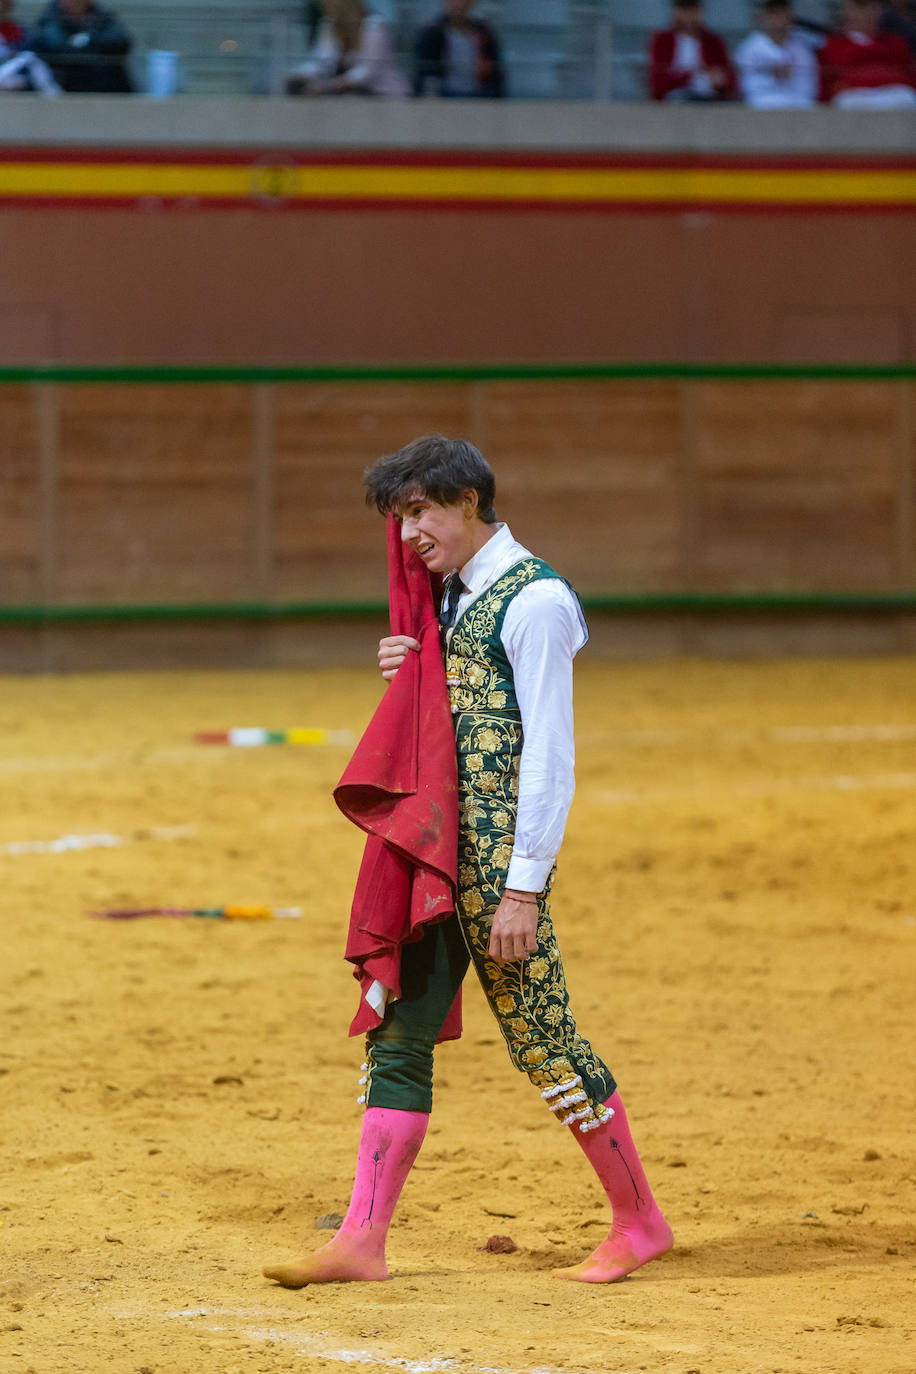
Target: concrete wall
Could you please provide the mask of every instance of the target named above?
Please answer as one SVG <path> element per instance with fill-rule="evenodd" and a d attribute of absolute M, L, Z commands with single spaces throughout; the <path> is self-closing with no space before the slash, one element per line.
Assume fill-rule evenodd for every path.
<path fill-rule="evenodd" d="M 485 103 L 81 100 L 45 103 L 23 98 L 4 101 L 6 144 L 0 147 L 0 255 L 15 267 L 0 282 L 0 366 L 21 363 L 315 363 L 662 360 L 907 362 L 916 357 L 916 116 L 604 106 Z M 349 179 L 343 200 L 333 188 L 335 169 Z"/>
<path fill-rule="evenodd" d="M 821 107 L 802 111 L 755 111 L 739 106 L 719 108 L 590 102 L 376 101 L 356 98 L 308 100 L 179 97 L 165 101 L 138 97 L 73 97 L 57 102 L 19 96 L 2 98 L 3 146 L 154 147 L 449 149 L 697 152 L 850 155 L 910 155 L 916 146 L 916 112 L 850 112 Z"/>

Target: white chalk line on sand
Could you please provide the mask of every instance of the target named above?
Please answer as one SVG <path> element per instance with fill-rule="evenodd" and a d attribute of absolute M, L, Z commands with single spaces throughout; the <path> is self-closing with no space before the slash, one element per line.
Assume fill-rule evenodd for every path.
<path fill-rule="evenodd" d="M 809 791 L 834 792 L 851 792 L 916 789 L 916 772 L 863 775 L 843 775 L 783 778 L 765 778 L 725 784 L 715 780 L 709 782 L 668 788 L 601 790 L 582 789 L 592 804 L 619 805 L 666 800 L 690 799 L 705 796 L 730 796 L 763 797 L 774 795 L 787 795 Z"/>
<path fill-rule="evenodd" d="M 66 834 L 51 840 L 16 841 L 0 844 L 0 855 L 21 855 L 43 853 L 58 854 L 100 848 L 115 848 L 134 843 L 155 840 L 168 840 L 184 838 L 195 834 L 195 827 L 188 825 L 167 827 L 147 827 L 122 835 L 104 832 L 81 834 Z"/>
<path fill-rule="evenodd" d="M 335 1338 L 327 1331 L 310 1334 L 260 1324 L 265 1317 L 276 1320 L 275 1310 L 210 1307 L 171 1310 L 162 1314 L 163 1320 L 215 1319 L 206 1326 L 212 1333 L 230 1330 L 253 1341 L 281 1343 L 292 1348 L 292 1354 L 335 1361 L 348 1366 L 373 1364 L 410 1374 L 518 1374 L 506 1367 L 478 1365 L 459 1358 L 430 1356 L 424 1359 L 416 1359 L 392 1354 L 383 1349 L 347 1348 L 326 1344 Z M 582 1370 L 570 1368 L 559 1369 L 546 1366 L 532 1366 L 527 1374 L 587 1374 Z M 148 1318 L 150 1314 L 145 1311 L 119 1311 L 114 1315 L 121 1321 Z M 227 1319 L 236 1319 L 232 1325 L 222 1322 Z"/>

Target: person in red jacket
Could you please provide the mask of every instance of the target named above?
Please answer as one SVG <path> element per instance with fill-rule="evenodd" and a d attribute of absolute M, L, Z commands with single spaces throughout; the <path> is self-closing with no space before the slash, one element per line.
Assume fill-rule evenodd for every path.
<path fill-rule="evenodd" d="M 820 99 L 842 108 L 870 109 L 916 108 L 916 61 L 905 40 L 898 35 L 881 31 L 882 5 L 879 0 L 846 0 L 843 31 L 829 39 L 820 52 L 821 80 Z"/>
<path fill-rule="evenodd" d="M 17 47 L 22 43 L 24 36 L 23 28 L 11 18 L 13 7 L 13 0 L 0 0 L 0 40 L 11 49 Z"/>
<path fill-rule="evenodd" d="M 649 83 L 651 99 L 658 101 L 708 101 L 736 99 L 738 94 L 737 76 L 723 39 L 703 23 L 704 16 L 702 0 L 674 0 L 671 28 L 653 32 L 650 42 L 649 63 Z"/>

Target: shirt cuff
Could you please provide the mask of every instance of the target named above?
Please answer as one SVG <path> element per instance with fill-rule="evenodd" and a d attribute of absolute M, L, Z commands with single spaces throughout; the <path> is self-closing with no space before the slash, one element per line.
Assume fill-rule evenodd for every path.
<path fill-rule="evenodd" d="M 510 863 L 505 887 L 527 892 L 541 893 L 556 859 L 545 860 L 525 858 L 513 855 Z"/>

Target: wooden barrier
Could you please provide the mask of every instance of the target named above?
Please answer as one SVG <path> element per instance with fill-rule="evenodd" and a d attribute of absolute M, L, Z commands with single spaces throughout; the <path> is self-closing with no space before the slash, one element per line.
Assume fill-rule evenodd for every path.
<path fill-rule="evenodd" d="M 905 592 L 916 584 L 915 443 L 916 384 L 911 380 L 682 380 L 665 377 L 619 380 L 183 384 L 37 383 L 0 386 L 0 419 L 6 450 L 0 473 L 0 606 L 273 602 L 376 603 L 384 597 L 384 547 L 377 516 L 363 505 L 362 470 L 376 457 L 431 429 L 466 436 L 478 443 L 498 471 L 498 510 L 522 539 L 562 570 L 586 596 L 645 592 Z M 0 655 L 11 653 L 9 629 L 0 641 Z"/>

